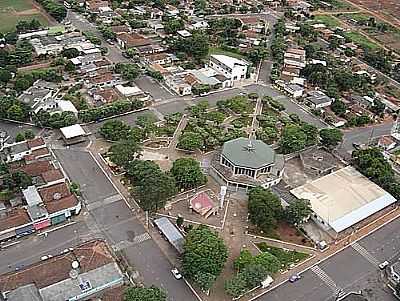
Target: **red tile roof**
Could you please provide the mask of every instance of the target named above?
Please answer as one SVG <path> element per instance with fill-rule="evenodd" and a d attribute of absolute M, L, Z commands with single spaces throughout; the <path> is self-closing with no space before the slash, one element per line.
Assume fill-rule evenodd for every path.
<path fill-rule="evenodd" d="M 43 138 L 41 137 L 40 137 L 30 140 L 27 141 L 28 146 L 30 149 L 36 147 L 43 146 L 47 145 L 46 144 Z"/>
<path fill-rule="evenodd" d="M 20 170 L 31 176 L 38 176 L 42 174 L 47 171 L 54 169 L 55 168 L 51 165 L 50 161 L 45 160 L 43 161 L 37 161 L 32 163 L 26 164 L 26 165 L 19 168 L 16 170 Z"/>
<path fill-rule="evenodd" d="M 50 215 L 51 214 L 57 212 L 77 206 L 79 202 L 75 195 L 72 194 L 68 196 L 58 200 L 54 200 L 47 202 L 45 202 L 46 209 Z"/>
<path fill-rule="evenodd" d="M 71 195 L 71 193 L 66 183 L 58 183 L 60 184 L 51 185 L 51 186 L 39 189 L 39 193 L 44 203 L 45 202 L 49 202 L 59 200 L 70 195 Z"/>
<path fill-rule="evenodd" d="M 65 177 L 59 169 L 54 169 L 49 171 L 48 171 L 44 173 L 41 175 L 44 181 L 47 183 L 63 179 Z"/>
<path fill-rule="evenodd" d="M 105 242 L 100 240 L 87 242 L 75 248 L 73 251 L 66 254 L 56 256 L 45 261 L 40 261 L 20 271 L 7 273 L 0 276 L 0 291 L 4 292 L 13 290 L 21 286 L 33 283 L 40 289 L 62 281 L 69 278 L 69 273 L 71 269 L 71 265 L 73 261 L 79 260 L 80 270 L 83 273 L 87 272 L 113 262 L 114 261 L 110 252 Z"/>
<path fill-rule="evenodd" d="M 27 224 L 31 221 L 26 210 L 25 210 L 21 208 L 17 208 L 19 209 L 15 209 L 10 212 L 9 212 L 7 216 L 3 218 L 0 218 L 0 231 L 2 231 Z"/>

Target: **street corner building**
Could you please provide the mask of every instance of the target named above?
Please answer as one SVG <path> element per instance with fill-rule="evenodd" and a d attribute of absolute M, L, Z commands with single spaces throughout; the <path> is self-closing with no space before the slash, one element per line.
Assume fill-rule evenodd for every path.
<path fill-rule="evenodd" d="M 223 185 L 227 185 L 229 190 L 237 190 L 242 189 L 247 190 L 252 187 L 260 186 L 268 188 L 279 183 L 282 178 L 284 167 L 284 159 L 283 155 L 277 154 L 272 147 L 259 140 L 243 138 L 239 138 L 225 142 L 222 148 L 213 158 L 210 172 L 214 179 Z"/>
<path fill-rule="evenodd" d="M 105 242 L 101 240 L 93 240 L 84 243 L 57 256 L 33 264 L 23 269 L 5 274 L 0 276 L 0 286 L 1 300 L 14 301 L 44 301 L 87 300 L 112 300 L 117 301 L 122 300 L 123 288 L 124 280 L 122 272 L 112 256 Z"/>
<path fill-rule="evenodd" d="M 348 166 L 291 190 L 291 192 L 297 199 L 306 199 L 310 201 L 313 212 L 312 218 L 324 229 L 329 230 L 333 229 L 336 234 L 352 227 L 374 214 L 395 203 L 396 199 L 390 194 L 364 176 L 353 167 Z"/>

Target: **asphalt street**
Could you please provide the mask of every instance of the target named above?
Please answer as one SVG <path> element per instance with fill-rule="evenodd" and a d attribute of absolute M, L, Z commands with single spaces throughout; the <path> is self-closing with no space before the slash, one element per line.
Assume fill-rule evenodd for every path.
<path fill-rule="evenodd" d="M 4 142 L 11 143 L 15 142 L 15 138 L 18 133 L 23 132 L 29 130 L 33 131 L 35 135 L 39 133 L 41 130 L 40 128 L 23 124 L 18 124 L 9 122 L 2 120 L 0 122 L 0 131 L 4 131 L 6 132 L 8 137 L 6 141 Z"/>
<path fill-rule="evenodd" d="M 142 90 L 142 91 L 147 92 L 151 95 L 156 102 L 162 100 L 174 98 L 177 96 L 173 94 L 165 88 L 160 85 L 157 81 L 148 76 L 145 75 L 135 80 L 136 85 Z"/>
<path fill-rule="evenodd" d="M 380 271 L 377 265 L 386 260 L 392 263 L 399 259 L 400 251 L 400 235 L 398 232 L 400 225 L 400 219 L 397 219 L 373 233 L 348 247 L 325 261 L 301 274 L 303 278 L 295 283 L 286 283 L 257 299 L 261 301 L 333 301 L 337 295 L 341 290 L 346 293 L 352 291 L 357 291 L 362 290 L 367 297 L 369 301 L 392 301 L 396 300 L 391 291 L 385 284 L 384 271 Z"/>
<path fill-rule="evenodd" d="M 114 63 L 125 62 L 129 62 L 129 59 L 122 56 L 121 50 L 116 47 L 118 46 L 111 45 L 107 43 L 104 39 L 102 35 L 96 27 L 96 26 L 89 22 L 84 16 L 77 13 L 69 9 L 67 16 L 65 20 L 70 21 L 73 26 L 79 30 L 83 32 L 90 32 L 94 34 L 94 35 L 102 40 L 102 46 L 107 47 L 108 51 L 106 56 L 110 61 Z"/>
<path fill-rule="evenodd" d="M 93 235 L 101 235 L 105 237 L 115 251 L 121 251 L 131 266 L 135 267 L 140 274 L 141 278 L 146 285 L 155 285 L 163 288 L 168 292 L 169 300 L 174 301 L 189 300 L 187 301 L 196 300 L 189 288 L 184 282 L 175 280 L 170 271 L 172 266 L 132 211 L 126 204 L 122 197 L 87 151 L 57 149 L 55 153 L 57 157 L 63 165 L 65 171 L 73 181 L 80 183 L 83 196 L 86 201 L 86 208 L 89 214 L 86 223 L 89 229 Z"/>

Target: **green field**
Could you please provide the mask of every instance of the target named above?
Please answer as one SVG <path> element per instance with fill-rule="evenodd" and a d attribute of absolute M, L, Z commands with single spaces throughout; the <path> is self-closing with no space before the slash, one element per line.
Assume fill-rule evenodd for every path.
<path fill-rule="evenodd" d="M 30 0 L 0 0 L 0 32 L 8 32 L 14 30 L 15 26 L 19 20 L 24 20 L 29 21 L 33 19 L 37 19 L 40 23 L 44 25 L 48 25 L 48 20 L 38 11 L 34 11 L 35 8 Z"/>
<path fill-rule="evenodd" d="M 357 32 L 352 31 L 344 33 L 345 37 L 349 38 L 352 42 L 359 46 L 363 48 L 368 48 L 374 50 L 380 48 L 377 44 L 369 40 L 363 35 Z"/>
<path fill-rule="evenodd" d="M 230 56 L 233 57 L 240 59 L 244 59 L 245 57 L 243 55 L 236 53 L 224 50 L 220 48 L 212 47 L 210 47 L 209 50 L 209 55 L 215 54 L 224 55 Z"/>
<path fill-rule="evenodd" d="M 331 28 L 340 27 L 340 23 L 335 17 L 327 15 L 318 15 L 314 17 L 314 22 L 312 23 L 322 23 L 326 25 L 327 27 Z"/>
<path fill-rule="evenodd" d="M 0 3 L 0 10 L 6 9 L 8 8 L 12 8 L 17 11 L 21 11 L 28 10 L 33 8 L 31 1 L 27 0 L 1 0 Z"/>

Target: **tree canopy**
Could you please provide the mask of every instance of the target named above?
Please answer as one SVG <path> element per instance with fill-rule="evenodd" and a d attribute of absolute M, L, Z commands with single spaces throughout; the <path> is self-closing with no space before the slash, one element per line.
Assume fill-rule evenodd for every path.
<path fill-rule="evenodd" d="M 202 225 L 189 231 L 184 244 L 183 265 L 183 272 L 188 279 L 192 280 L 204 290 L 208 290 L 212 284 L 210 281 L 204 281 L 205 278 L 211 279 L 219 276 L 224 266 L 228 256 L 228 251 L 223 241 L 216 233 L 205 226 Z M 211 275 L 215 277 L 210 277 Z"/>
<path fill-rule="evenodd" d="M 167 299 L 167 294 L 162 290 L 154 286 L 152 286 L 147 288 L 143 287 L 131 287 L 125 290 L 124 295 L 124 301 L 166 301 Z"/>
<path fill-rule="evenodd" d="M 202 172 L 199 162 L 192 158 L 179 158 L 173 162 L 172 170 L 170 171 L 175 180 L 178 187 L 184 189 L 191 189 L 201 185 L 205 184 L 207 180 L 206 176 Z"/>
<path fill-rule="evenodd" d="M 327 128 L 325 129 L 321 129 L 319 134 L 321 139 L 321 144 L 326 147 L 329 148 L 333 148 L 335 147 L 342 141 L 343 137 L 343 133 L 338 129 L 333 128 L 331 129 Z"/>
<path fill-rule="evenodd" d="M 311 205 L 309 200 L 300 199 L 293 202 L 289 204 L 289 206 L 285 208 L 285 212 L 284 214 L 287 221 L 293 224 L 299 224 L 312 213 Z"/>
<path fill-rule="evenodd" d="M 132 140 L 121 140 L 121 141 L 114 143 L 110 148 L 108 152 L 110 157 L 111 161 L 119 166 L 124 167 L 124 168 L 128 166 L 130 162 L 134 161 L 136 159 L 140 156 L 141 148 L 137 143 L 136 141 Z"/>
<path fill-rule="evenodd" d="M 249 193 L 248 208 L 250 221 L 264 231 L 267 232 L 276 227 L 277 221 L 282 217 L 283 209 L 280 201 L 278 197 L 273 193 L 269 190 L 265 189 L 261 187 L 256 187 L 251 189 Z"/>

